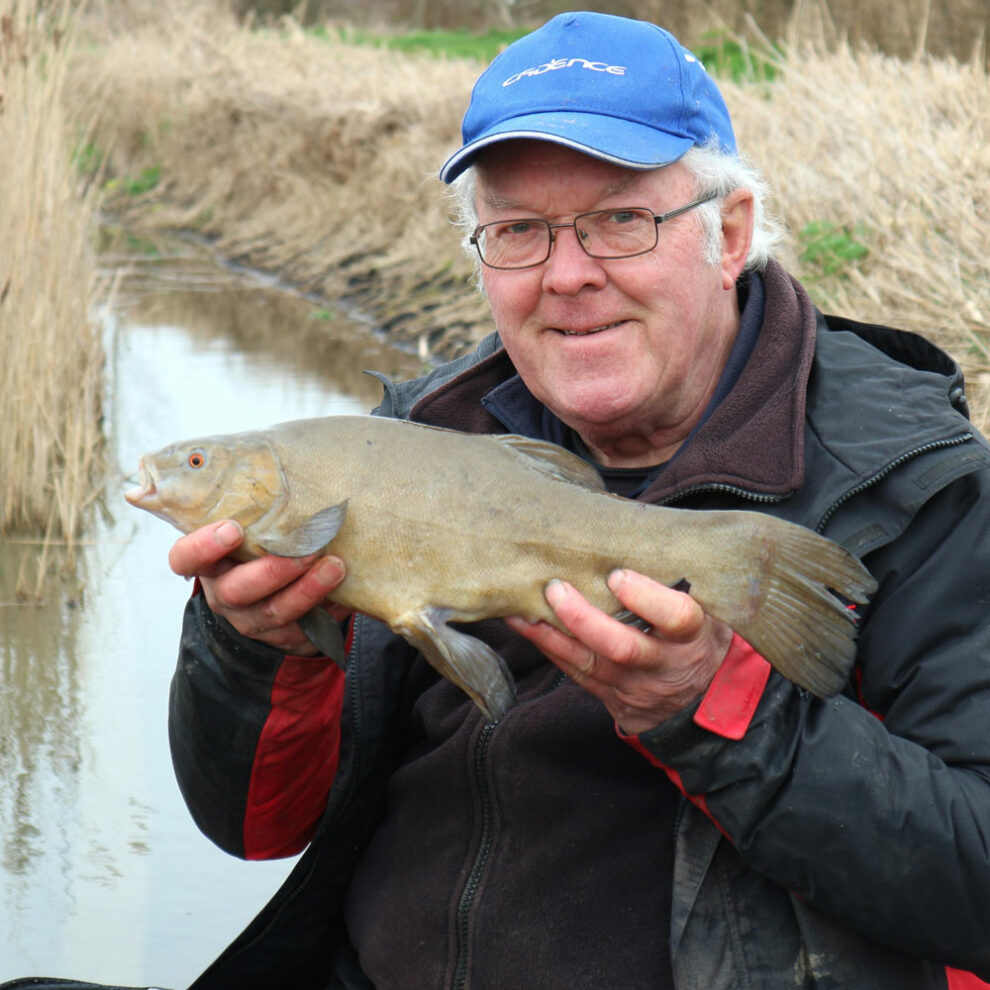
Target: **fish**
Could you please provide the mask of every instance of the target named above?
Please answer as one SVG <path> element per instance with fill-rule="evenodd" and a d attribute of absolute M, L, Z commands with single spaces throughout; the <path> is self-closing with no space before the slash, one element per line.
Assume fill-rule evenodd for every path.
<path fill-rule="evenodd" d="M 460 687 L 493 722 L 515 704 L 514 681 L 502 657 L 480 639 L 450 625 L 513 615 L 563 628 L 543 595 L 554 578 L 571 582 L 593 605 L 625 621 L 635 621 L 609 590 L 605 580 L 615 569 L 628 568 L 690 594 L 708 614 L 726 623 L 785 677 L 821 698 L 841 691 L 854 661 L 856 625 L 851 603 L 865 604 L 878 585 L 854 554 L 808 528 L 752 510 L 694 510 L 648 504 L 608 493 L 595 467 L 560 446 L 514 434 L 477 434 L 369 415 L 337 415 L 282 423 L 263 429 L 175 442 L 140 458 L 135 485 L 123 494 L 128 503 L 165 519 L 185 534 L 212 521 L 231 518 L 243 526 L 245 539 L 233 556 L 244 561 L 265 554 L 294 557 L 333 552 L 346 563 L 346 577 L 328 598 L 383 622 L 421 652 L 438 673 Z M 304 630 L 325 652 L 343 662 L 338 626 L 320 606 L 300 621 Z"/>

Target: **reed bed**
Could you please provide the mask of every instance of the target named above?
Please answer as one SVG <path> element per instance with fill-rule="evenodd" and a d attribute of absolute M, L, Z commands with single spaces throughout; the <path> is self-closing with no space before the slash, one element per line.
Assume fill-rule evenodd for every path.
<path fill-rule="evenodd" d="M 462 351 L 488 329 L 487 307 L 468 285 L 472 268 L 448 222 L 436 168 L 457 144 L 459 120 L 480 64 L 354 46 L 314 36 L 287 19 L 266 30 L 246 28 L 218 5 L 194 5 L 167 25 L 131 23 L 126 35 L 106 38 L 74 64 L 72 96 L 86 107 L 97 85 L 107 89 L 96 133 L 117 177 L 111 204 L 129 223 L 153 229 L 192 228 L 214 239 L 223 253 L 279 273 L 311 292 L 359 303 L 393 336 L 439 356 Z M 775 58 L 773 82 L 723 82 L 743 150 L 770 176 L 777 211 L 792 232 L 782 257 L 825 309 L 923 332 L 948 348 L 967 368 L 977 421 L 986 426 L 990 396 L 990 277 L 990 85 L 982 60 L 898 59 L 846 43 L 803 45 L 794 36 Z"/>
<path fill-rule="evenodd" d="M 829 52 L 795 46 L 779 65 L 781 75 L 769 86 L 724 85 L 742 146 L 772 179 L 777 207 L 792 234 L 782 258 L 806 284 L 822 308 L 861 320 L 890 324 L 920 333 L 949 350 L 965 369 L 974 417 L 985 430 L 990 416 L 990 79 L 983 63 L 925 58 L 904 61 L 842 44 Z M 840 247 L 857 243 L 867 251 L 859 260 L 814 256 L 824 237 L 814 229 L 832 233 Z"/>
<path fill-rule="evenodd" d="M 96 287 L 93 236 L 94 193 L 81 191 L 73 160 L 75 126 L 64 111 L 71 2 L 42 5 L 29 0 L 0 3 L 0 229 L 0 484 L 0 537 L 41 538 L 42 550 L 34 559 L 37 589 L 48 567 L 50 547 L 56 543 L 68 549 L 61 558 L 72 567 L 85 509 L 98 490 L 104 445 L 101 427 L 103 353 L 100 337 L 89 311 Z"/>

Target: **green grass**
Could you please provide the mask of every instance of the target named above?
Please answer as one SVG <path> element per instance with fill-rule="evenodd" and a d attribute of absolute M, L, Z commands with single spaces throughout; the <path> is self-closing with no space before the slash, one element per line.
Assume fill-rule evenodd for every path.
<path fill-rule="evenodd" d="M 721 32 L 713 32 L 705 34 L 703 43 L 692 48 L 693 52 L 701 59 L 707 69 L 714 75 L 730 79 L 735 82 L 770 82 L 775 78 L 777 71 L 774 62 L 780 58 L 780 54 L 774 51 L 766 52 L 744 47 Z"/>
<path fill-rule="evenodd" d="M 73 156 L 73 162 L 76 168 L 82 175 L 93 176 L 103 167 L 107 153 L 92 142 L 87 142 L 76 147 Z"/>
<path fill-rule="evenodd" d="M 353 44 L 363 44 L 413 53 L 424 53 L 443 58 L 469 58 L 488 63 L 508 44 L 528 33 L 530 29 L 498 30 L 493 29 L 481 34 L 463 30 L 453 31 L 416 31 L 394 35 L 379 34 L 355 28 L 346 28 L 338 31 L 333 39 Z M 331 39 L 331 32 L 325 27 L 320 26 L 311 32 L 314 36 Z"/>
<path fill-rule="evenodd" d="M 154 165 L 143 169 L 138 176 L 124 176 L 109 180 L 104 186 L 104 191 L 108 193 L 122 192 L 128 196 L 140 196 L 156 188 L 161 178 L 161 165 Z"/>
<path fill-rule="evenodd" d="M 369 45 L 407 52 L 424 53 L 447 58 L 471 58 L 487 64 L 508 45 L 529 32 L 529 28 L 506 30 L 491 29 L 484 33 L 475 33 L 464 30 L 448 31 L 415 31 L 392 35 L 379 34 L 348 26 L 335 32 L 335 38 L 348 43 Z M 776 52 L 761 52 L 741 45 L 721 32 L 709 32 L 701 45 L 695 46 L 694 51 L 713 74 L 739 81 L 772 81 L 776 74 L 774 62 L 780 55 Z M 323 26 L 312 29 L 315 36 L 330 39 L 332 29 Z"/>
<path fill-rule="evenodd" d="M 869 248 L 859 238 L 865 234 L 859 226 L 851 228 L 847 225 L 838 225 L 825 221 L 814 221 L 805 225 L 798 235 L 802 248 L 800 259 L 819 277 L 841 276 L 869 254 Z"/>

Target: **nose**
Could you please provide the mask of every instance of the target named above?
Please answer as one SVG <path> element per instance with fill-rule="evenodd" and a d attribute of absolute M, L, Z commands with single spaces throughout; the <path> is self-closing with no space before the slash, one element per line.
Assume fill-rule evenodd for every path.
<path fill-rule="evenodd" d="M 581 234 L 571 223 L 551 226 L 552 241 L 550 256 L 543 266 L 543 285 L 544 291 L 567 295 L 574 294 L 586 286 L 601 287 L 608 279 L 600 260 L 589 256 L 580 243 Z"/>

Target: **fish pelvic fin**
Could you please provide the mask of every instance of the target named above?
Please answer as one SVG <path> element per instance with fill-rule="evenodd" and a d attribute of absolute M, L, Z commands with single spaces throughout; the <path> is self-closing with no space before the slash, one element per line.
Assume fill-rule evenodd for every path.
<path fill-rule="evenodd" d="M 346 515 L 348 502 L 344 501 L 328 507 L 316 513 L 299 526 L 288 532 L 273 531 L 258 538 L 258 545 L 266 552 L 280 556 L 293 557 L 301 557 L 318 552 L 326 547 L 336 536 L 343 525 Z"/>
<path fill-rule="evenodd" d="M 776 534 L 769 572 L 764 578 L 765 588 L 761 604 L 749 622 L 735 625 L 730 617 L 724 619 L 781 673 L 790 680 L 820 697 L 829 697 L 841 691 L 848 680 L 856 655 L 855 638 L 857 619 L 850 603 L 866 603 L 878 585 L 865 567 L 852 553 L 826 538 L 799 526 L 789 526 L 785 532 Z"/>
<path fill-rule="evenodd" d="M 489 721 L 498 721 L 516 702 L 514 681 L 503 658 L 483 641 L 447 626 L 448 613 L 445 609 L 428 607 L 419 611 L 406 612 L 392 625 L 392 629 L 421 651 L 428 662 L 444 677 L 467 693 Z"/>
<path fill-rule="evenodd" d="M 311 643 L 317 647 L 323 655 L 333 660 L 341 669 L 345 669 L 346 654 L 344 637 L 339 624 L 331 615 L 320 606 L 316 606 L 298 620 L 298 624 Z"/>
<path fill-rule="evenodd" d="M 575 484 L 591 490 L 605 492 L 606 487 L 602 478 L 594 467 L 576 455 L 555 444 L 514 434 L 496 435 L 496 440 L 526 458 L 528 466 L 553 479 Z"/>

